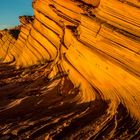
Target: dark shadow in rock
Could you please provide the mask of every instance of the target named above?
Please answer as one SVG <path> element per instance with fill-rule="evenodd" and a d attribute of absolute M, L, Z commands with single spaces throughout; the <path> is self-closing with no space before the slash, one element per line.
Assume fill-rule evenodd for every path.
<path fill-rule="evenodd" d="M 18 29 L 10 29 L 9 32 L 15 39 L 18 39 L 18 34 L 19 36 L 20 30 Z"/>

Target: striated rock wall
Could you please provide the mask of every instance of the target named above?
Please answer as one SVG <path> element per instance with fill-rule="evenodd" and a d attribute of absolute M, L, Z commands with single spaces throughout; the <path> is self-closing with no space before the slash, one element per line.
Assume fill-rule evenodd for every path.
<path fill-rule="evenodd" d="M 98 131 L 96 134 L 92 134 L 93 138 L 97 137 L 99 131 L 104 132 L 102 129 L 110 124 L 112 119 L 115 122 L 106 138 L 109 139 L 119 136 L 114 134 L 119 130 L 119 121 L 123 125 L 127 115 L 133 120 L 131 126 L 134 127 L 135 131 L 134 135 L 132 136 L 132 132 L 126 132 L 128 137 L 134 137 L 138 136 L 140 128 L 140 84 L 140 9 L 140 2 L 136 0 L 78 0 L 34 0 L 33 3 L 34 13 L 34 17 L 19 17 L 22 24 L 19 29 L 12 29 L 15 30 L 19 30 L 18 38 L 16 37 L 8 31 L 0 31 L 0 58 L 3 63 L 10 63 L 10 65 L 16 65 L 16 68 L 33 66 L 42 63 L 47 64 L 51 63 L 51 72 L 48 77 L 51 79 L 59 73 L 64 72 L 68 74 L 68 77 L 75 87 L 79 88 L 78 95 L 72 99 L 73 102 L 77 102 L 77 104 L 95 102 L 95 101 L 106 102 L 108 106 L 105 111 L 106 119 L 102 120 L 104 118 L 97 119 L 94 123 L 98 121 L 100 122 L 94 130 Z M 121 113 L 124 109 L 126 114 Z M 123 134 L 118 133 L 123 137 Z M 118 116 L 119 112 L 121 116 Z"/>

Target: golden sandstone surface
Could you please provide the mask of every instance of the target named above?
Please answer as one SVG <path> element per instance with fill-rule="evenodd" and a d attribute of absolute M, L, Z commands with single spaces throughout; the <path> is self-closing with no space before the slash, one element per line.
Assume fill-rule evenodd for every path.
<path fill-rule="evenodd" d="M 82 140 L 98 140 L 102 139 L 109 140 L 122 140 L 127 139 L 136 140 L 140 139 L 140 0 L 33 0 L 34 17 L 26 16 L 20 16 L 21 25 L 12 29 L 0 31 L 0 122 L 0 135 L 1 139 L 42 139 L 50 140 L 53 139 L 63 140 L 61 139 Z"/>

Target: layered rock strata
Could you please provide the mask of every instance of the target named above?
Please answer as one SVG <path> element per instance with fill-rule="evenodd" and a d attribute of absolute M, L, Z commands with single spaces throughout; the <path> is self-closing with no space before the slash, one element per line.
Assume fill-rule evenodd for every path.
<path fill-rule="evenodd" d="M 20 17 L 21 24 L 17 29 L 5 30 L 0 32 L 0 58 L 2 67 L 8 63 L 9 67 L 16 66 L 17 69 L 15 73 L 20 73 L 29 68 L 34 71 L 33 76 L 38 68 L 42 70 L 41 75 L 37 78 L 28 86 L 24 84 L 27 90 L 23 92 L 23 98 L 19 92 L 20 90 L 14 85 L 17 94 L 15 95 L 18 99 L 9 102 L 0 113 L 1 119 L 9 112 L 15 116 L 19 116 L 22 118 L 18 121 L 23 125 L 16 124 L 15 129 L 6 122 L 3 125 L 6 130 L 1 129 L 2 135 L 12 134 L 13 137 L 20 137 L 45 139 L 134 139 L 139 139 L 140 129 L 140 53 L 140 4 L 138 0 L 77 0 L 33 0 L 34 17 Z M 26 96 L 26 92 L 37 87 L 35 97 Z M 2 87 L 1 92 L 3 92 L 2 97 L 3 99 L 6 93 L 4 90 L 6 87 Z M 23 111 L 27 106 L 31 106 L 35 110 L 29 109 Z M 30 115 L 23 118 L 18 113 Z M 33 70 L 35 65 L 38 65 L 37 69 Z M 40 116 L 39 111 L 45 112 Z M 18 80 L 23 79 L 19 75 Z M 12 112 L 15 107 L 16 113 Z M 47 81 L 42 82 L 46 77 Z M 42 86 L 39 84 L 41 79 Z M 40 93 L 39 98 L 36 94 Z M 13 92 L 8 94 L 12 96 Z M 45 67 L 39 66 L 43 64 Z M 38 117 L 34 117 L 35 113 Z M 10 80 L 15 82 L 15 79 Z M 32 78 L 29 73 L 28 76 Z M 10 128 L 7 130 L 6 127 Z"/>

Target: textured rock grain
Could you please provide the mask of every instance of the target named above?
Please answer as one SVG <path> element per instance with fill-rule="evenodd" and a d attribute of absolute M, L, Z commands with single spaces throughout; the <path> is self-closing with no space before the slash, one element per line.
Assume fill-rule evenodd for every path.
<path fill-rule="evenodd" d="M 15 139 L 80 139 L 111 139 L 140 139 L 140 8 L 140 2 L 137 0 L 56 0 L 33 0 L 34 17 L 26 16 L 20 16 L 21 25 L 13 29 L 0 31 L 0 87 L 0 97 L 2 101 L 0 104 L 0 137 L 4 139 L 10 138 Z"/>

